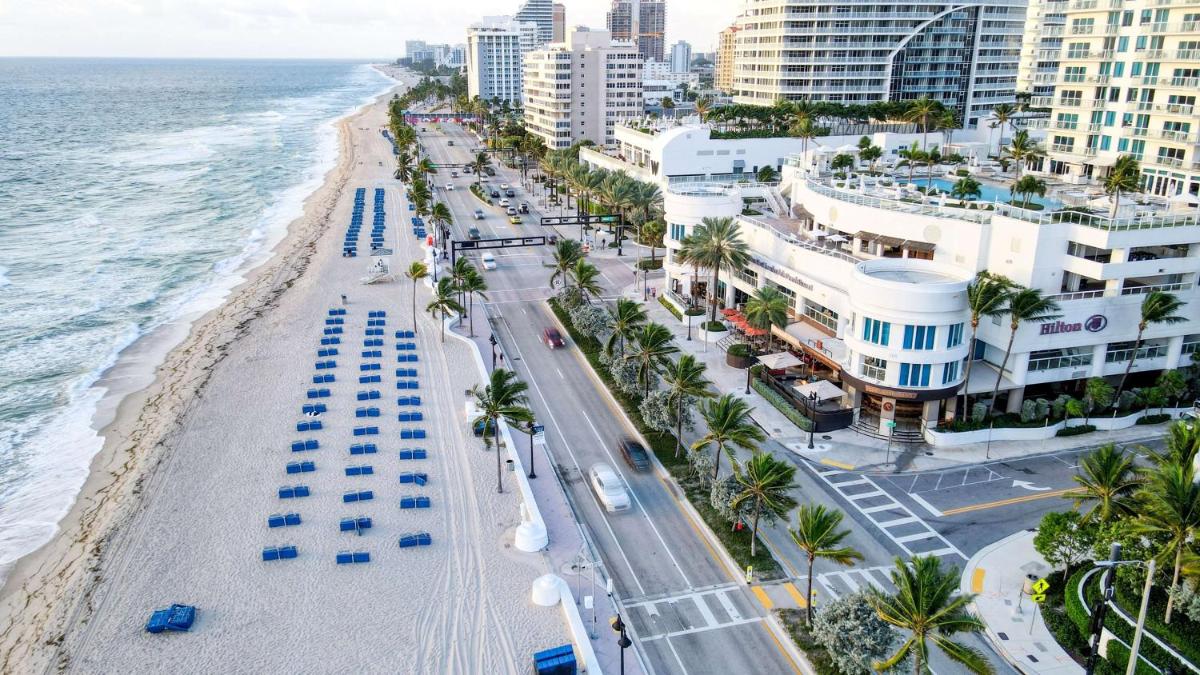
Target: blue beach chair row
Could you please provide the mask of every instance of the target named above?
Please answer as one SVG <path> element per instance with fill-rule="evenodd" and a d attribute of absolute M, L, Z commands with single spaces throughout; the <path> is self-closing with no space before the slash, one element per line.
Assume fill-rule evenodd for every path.
<path fill-rule="evenodd" d="M 292 452 L 310 451 L 319 449 L 319 441 L 315 439 L 307 439 L 305 440 L 293 441 L 290 446 Z"/>
<path fill-rule="evenodd" d="M 377 454 L 378 449 L 375 443 L 364 443 L 362 444 L 355 444 L 351 445 L 349 451 L 351 455 Z"/>
<path fill-rule="evenodd" d="M 268 517 L 268 528 L 274 528 L 292 526 L 297 526 L 301 524 L 301 516 L 297 513 L 292 512 L 284 514 L 273 514 Z"/>
<path fill-rule="evenodd" d="M 336 376 L 332 373 L 322 373 L 313 376 L 312 381 L 315 384 L 332 383 L 336 381 Z"/>
<path fill-rule="evenodd" d="M 359 377 L 359 384 L 381 383 L 382 379 L 380 375 L 365 375 Z"/>
<path fill-rule="evenodd" d="M 418 380 L 399 380 L 396 384 L 396 389 L 401 390 L 416 390 L 420 388 Z"/>
<path fill-rule="evenodd" d="M 399 483 L 404 484 L 414 484 L 420 486 L 425 486 L 428 482 L 428 474 L 421 472 L 404 472 L 399 475 Z"/>
<path fill-rule="evenodd" d="M 292 545 L 287 545 L 276 547 L 264 547 L 262 551 L 262 561 L 272 561 L 284 559 L 294 559 L 298 557 L 298 551 L 296 546 Z"/>
<path fill-rule="evenodd" d="M 397 368 L 395 371 L 395 376 L 398 378 L 414 378 L 418 377 L 416 368 Z"/>
<path fill-rule="evenodd" d="M 286 466 L 286 474 L 295 474 L 311 472 L 315 472 L 315 462 L 311 461 L 302 461 L 298 462 L 289 462 Z"/>
<path fill-rule="evenodd" d="M 398 339 L 414 339 L 416 336 L 415 331 L 409 330 L 399 330 L 395 332 L 394 337 Z"/>
<path fill-rule="evenodd" d="M 284 499 L 301 498 L 310 496 L 311 492 L 309 486 L 303 485 L 297 485 L 295 486 L 283 486 L 278 489 L 278 494 L 279 498 Z"/>
<path fill-rule="evenodd" d="M 296 427 L 296 432 L 314 431 L 323 429 L 323 423 L 319 420 L 308 420 L 297 422 Z"/>
<path fill-rule="evenodd" d="M 397 398 L 397 405 L 402 406 L 421 406 L 421 396 L 403 396 Z"/>
<path fill-rule="evenodd" d="M 361 533 L 362 530 L 371 529 L 373 525 L 370 517 L 361 516 L 354 518 L 342 518 L 339 525 L 339 531 L 343 532 L 352 531 Z"/>
<path fill-rule="evenodd" d="M 377 417 L 381 417 L 380 408 L 369 407 L 367 408 L 357 408 L 355 411 L 355 416 L 359 418 Z"/>
<path fill-rule="evenodd" d="M 431 508 L 431 499 L 427 496 L 405 496 L 401 498 L 400 505 L 400 509 L 424 509 Z"/>
<path fill-rule="evenodd" d="M 400 430 L 400 437 L 403 440 L 418 439 L 424 439 L 427 437 L 426 430 L 422 428 L 406 428 Z"/>
<path fill-rule="evenodd" d="M 428 546 L 432 544 L 432 540 L 431 535 L 427 532 L 419 532 L 415 533 L 406 533 L 401 535 L 399 539 L 399 547 L 403 548 L 421 546 Z"/>
<path fill-rule="evenodd" d="M 344 503 L 350 503 L 373 500 L 373 491 L 369 490 L 360 490 L 358 491 L 352 491 L 344 493 L 342 497 Z"/>
<path fill-rule="evenodd" d="M 399 450 L 399 460 L 423 460 L 428 458 L 427 450 L 422 448 L 407 448 Z"/>
<path fill-rule="evenodd" d="M 370 563 L 370 554 L 366 551 L 357 551 L 353 552 L 347 551 L 341 551 L 336 554 L 336 563 L 339 565 L 347 564 Z"/>
<path fill-rule="evenodd" d="M 373 466 L 371 465 L 361 465 L 359 466 L 351 466 L 345 467 L 345 476 L 355 476 L 374 475 Z"/>

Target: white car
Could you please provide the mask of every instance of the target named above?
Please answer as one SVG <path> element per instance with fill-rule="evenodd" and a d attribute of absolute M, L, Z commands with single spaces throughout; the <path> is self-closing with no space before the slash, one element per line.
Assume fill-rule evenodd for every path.
<path fill-rule="evenodd" d="M 506 190 L 510 188 L 510 185 L 506 183 L 502 183 L 500 187 L 501 190 Z"/>
<path fill-rule="evenodd" d="M 631 500 L 621 480 L 617 474 L 609 465 L 601 463 L 592 466 L 589 472 L 590 483 L 607 512 L 617 512 L 629 509 L 631 505 Z"/>
<path fill-rule="evenodd" d="M 506 199 L 502 199 L 499 203 L 500 206 L 506 208 L 510 206 L 511 204 L 510 200 Z"/>
<path fill-rule="evenodd" d="M 485 270 L 495 270 L 497 267 L 497 263 L 493 254 L 489 252 L 486 252 L 481 255 L 481 264 Z"/>
<path fill-rule="evenodd" d="M 452 191 L 456 188 L 455 187 L 453 183 L 447 183 L 444 188 L 448 191 Z"/>

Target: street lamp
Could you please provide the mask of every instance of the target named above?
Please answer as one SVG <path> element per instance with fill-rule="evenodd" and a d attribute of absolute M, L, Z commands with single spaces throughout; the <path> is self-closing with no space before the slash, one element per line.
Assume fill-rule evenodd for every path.
<path fill-rule="evenodd" d="M 529 473 L 527 477 L 530 479 L 536 479 L 534 452 L 534 440 L 536 435 L 545 428 L 541 425 L 537 425 L 532 419 L 528 425 L 528 431 L 530 439 L 529 450 Z"/>
<path fill-rule="evenodd" d="M 626 631 L 626 625 L 621 618 L 619 612 L 611 622 L 612 629 L 619 634 L 617 643 L 620 648 L 620 674 L 624 675 L 625 671 L 625 650 L 631 646 L 632 642 L 628 637 Z"/>
<path fill-rule="evenodd" d="M 496 349 L 497 344 L 497 340 L 493 332 L 489 338 L 489 342 L 491 346 L 492 354 L 492 370 L 496 369 L 497 354 Z"/>
<path fill-rule="evenodd" d="M 814 449 L 815 413 L 815 409 L 818 395 L 815 390 L 810 392 L 809 397 L 809 434 L 808 449 Z"/>

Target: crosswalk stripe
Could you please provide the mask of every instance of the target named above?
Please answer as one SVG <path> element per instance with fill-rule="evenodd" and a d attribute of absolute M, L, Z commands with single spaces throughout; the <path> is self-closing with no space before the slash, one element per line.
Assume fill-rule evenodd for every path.
<path fill-rule="evenodd" d="M 879 520 L 875 522 L 881 527 L 887 528 L 909 523 L 918 522 L 919 519 L 914 516 L 907 516 L 905 517 L 901 517 L 893 520 L 880 522 Z"/>
<path fill-rule="evenodd" d="M 872 497 L 885 496 L 887 493 L 882 490 L 875 490 L 870 492 L 850 495 L 844 495 L 847 499 L 855 501 Z"/>
<path fill-rule="evenodd" d="M 783 587 L 789 595 L 797 604 L 800 608 L 806 608 L 808 605 L 802 593 L 790 582 L 783 584 Z"/>
<path fill-rule="evenodd" d="M 713 626 L 719 623 L 705 601 L 703 595 L 695 595 L 693 600 L 705 622 L 705 626 Z"/>
<path fill-rule="evenodd" d="M 931 538 L 937 536 L 933 531 L 929 530 L 927 531 L 894 538 L 896 542 L 901 544 L 919 540 Z"/>
<path fill-rule="evenodd" d="M 736 621 L 742 618 L 740 613 L 725 592 L 721 591 L 714 594 L 718 599 L 722 606 L 730 617 Z"/>

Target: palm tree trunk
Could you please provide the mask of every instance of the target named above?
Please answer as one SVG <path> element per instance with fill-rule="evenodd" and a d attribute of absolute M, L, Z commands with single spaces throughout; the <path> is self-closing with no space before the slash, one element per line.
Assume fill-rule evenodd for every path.
<path fill-rule="evenodd" d="M 1113 205 L 1110 212 L 1110 218 L 1115 218 L 1119 207 L 1120 191 L 1118 188 L 1114 193 L 1113 198 Z"/>
<path fill-rule="evenodd" d="M 416 297 L 417 283 L 415 278 L 413 281 L 412 309 L 414 332 L 415 333 L 417 329 L 417 320 Z"/>
<path fill-rule="evenodd" d="M 441 324 L 441 341 L 444 345 L 445 333 L 445 322 L 446 314 L 443 310 Z"/>
<path fill-rule="evenodd" d="M 1174 590 L 1178 585 L 1181 568 L 1181 564 L 1183 549 L 1182 544 L 1177 547 L 1175 558 L 1174 568 L 1171 586 L 1169 590 Z M 1169 593 L 1165 612 L 1164 623 L 1170 624 L 1173 610 L 1174 593 Z"/>
<path fill-rule="evenodd" d="M 711 302 L 710 317 L 710 321 L 716 321 L 715 317 L 717 312 L 717 304 L 718 306 L 717 296 L 719 280 L 719 264 L 714 268 L 713 275 L 713 284 L 708 294 Z"/>
<path fill-rule="evenodd" d="M 677 405 L 676 444 L 675 459 L 680 456 L 682 449 L 682 422 L 683 396 L 680 394 Z"/>
<path fill-rule="evenodd" d="M 497 489 L 498 493 L 503 493 L 501 454 L 499 450 L 498 437 L 497 438 L 496 458 L 497 474 Z M 498 432 L 498 420 L 493 416 L 491 419 L 494 434 Z"/>
<path fill-rule="evenodd" d="M 921 652 L 917 649 L 918 645 L 914 644 L 914 647 L 912 651 L 914 659 L 914 675 L 923 675 L 924 670 L 921 661 Z"/>
<path fill-rule="evenodd" d="M 1113 399 L 1113 403 L 1114 407 L 1118 404 L 1120 396 L 1126 383 L 1127 378 L 1131 371 L 1143 340 L 1143 335 L 1145 328 L 1145 324 L 1139 324 L 1139 330 L 1129 362 L 1123 374 Z"/>
<path fill-rule="evenodd" d="M 474 313 L 473 305 L 475 293 L 471 291 L 470 296 L 470 311 L 469 316 L 470 336 L 474 338 L 473 323 L 473 311 Z"/>
<path fill-rule="evenodd" d="M 751 558 L 754 558 L 756 554 L 757 532 L 761 511 L 761 499 L 756 499 L 755 513 L 752 526 L 751 554 Z"/>
<path fill-rule="evenodd" d="M 812 584 L 813 580 L 814 556 L 808 555 L 808 568 L 807 591 L 805 601 L 808 625 L 811 626 L 813 616 L 812 601 Z"/>
<path fill-rule="evenodd" d="M 719 442 L 714 450 L 715 457 L 714 460 L 714 470 L 713 479 L 714 483 L 718 479 L 719 473 L 720 463 L 722 452 L 722 446 Z"/>
<path fill-rule="evenodd" d="M 998 372 L 991 399 L 989 411 L 989 415 L 994 414 L 995 410 L 996 398 L 998 394 L 998 389 L 1003 375 L 1003 371 L 1006 367 L 1015 338 L 1017 327 L 1013 326 L 1003 360 Z"/>

